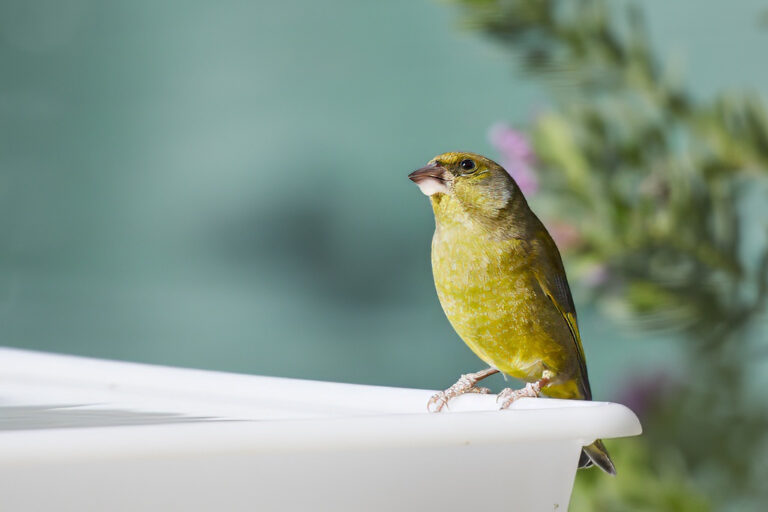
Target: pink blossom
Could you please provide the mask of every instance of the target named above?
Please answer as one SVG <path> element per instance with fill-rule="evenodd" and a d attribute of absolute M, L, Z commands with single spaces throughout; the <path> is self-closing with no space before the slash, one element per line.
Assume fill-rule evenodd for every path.
<path fill-rule="evenodd" d="M 529 141 L 526 135 L 504 123 L 497 123 L 490 128 L 489 133 L 490 142 L 505 156 L 523 161 L 529 164 L 534 164 L 535 157 Z"/>
<path fill-rule="evenodd" d="M 581 244 L 582 238 L 580 231 L 573 224 L 555 221 L 548 223 L 548 230 L 553 239 L 560 250 L 566 250 Z"/>
<path fill-rule="evenodd" d="M 533 167 L 535 163 L 535 154 L 527 136 L 523 133 L 503 123 L 496 123 L 489 131 L 489 139 L 491 143 L 501 154 L 500 163 L 514 179 L 525 195 L 534 194 L 538 188 L 538 180 Z"/>
<path fill-rule="evenodd" d="M 600 263 L 593 265 L 587 269 L 582 278 L 584 284 L 591 288 L 597 288 L 607 283 L 612 277 L 607 265 Z"/>

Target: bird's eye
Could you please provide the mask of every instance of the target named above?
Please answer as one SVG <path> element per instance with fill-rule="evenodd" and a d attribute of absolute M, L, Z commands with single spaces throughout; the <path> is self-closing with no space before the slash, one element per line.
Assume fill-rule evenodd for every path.
<path fill-rule="evenodd" d="M 468 171 L 469 171 L 475 168 L 475 162 L 470 159 L 466 159 L 461 161 L 459 165 L 463 170 Z"/>

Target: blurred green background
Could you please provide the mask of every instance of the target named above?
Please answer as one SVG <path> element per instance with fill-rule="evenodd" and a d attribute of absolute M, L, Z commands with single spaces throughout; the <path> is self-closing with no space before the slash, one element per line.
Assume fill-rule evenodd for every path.
<path fill-rule="evenodd" d="M 459 374 L 482 366 L 453 333 L 434 294 L 429 259 L 433 219 L 427 201 L 405 176 L 438 153 L 459 149 L 500 156 L 488 140 L 489 127 L 501 121 L 524 127 L 549 107 L 552 93 L 511 62 L 505 47 L 461 26 L 461 7 L 428 0 L 376 2 L 330 1 L 114 1 L 2 0 L 0 14 L 0 343 L 7 346 L 118 359 L 280 376 L 439 389 L 452 383 Z M 642 3 L 655 53 L 678 72 L 692 97 L 705 99 L 723 89 L 748 88 L 765 97 L 768 87 L 768 31 L 759 29 L 766 2 L 687 1 Z M 619 400 L 632 375 L 674 374 L 686 357 L 674 329 L 636 330 L 599 307 L 576 279 L 573 284 L 595 398 Z M 744 205 L 749 216 L 765 221 L 766 210 L 763 197 Z M 760 342 L 768 332 L 764 317 L 749 334 Z M 761 359 L 755 378 L 764 382 L 767 372 Z M 568 92 L 567 79 L 554 87 Z"/>
<path fill-rule="evenodd" d="M 547 102 L 536 85 L 513 70 L 498 47 L 458 28 L 455 10 L 431 1 L 356 2 L 352 1 L 192 2 L 16 1 L 0 3 L 0 245 L 0 329 L 3 345 L 111 358 L 275 375 L 434 388 L 449 384 L 458 372 L 481 366 L 445 321 L 434 292 L 428 254 L 433 221 L 428 203 L 405 176 L 437 153 L 460 148 L 495 155 L 486 138 L 488 127 L 501 120 L 525 121 Z M 650 11 L 654 32 L 689 64 L 691 81 L 702 94 L 722 85 L 768 83 L 768 66 L 761 66 L 766 35 L 751 29 L 758 2 L 729 6 L 689 1 L 686 7 L 657 2 Z M 596 397 L 609 398 L 612 384 L 635 359 L 632 352 L 647 350 L 646 335 L 621 334 L 583 305 L 580 316 Z M 700 22 L 687 22 L 693 4 Z"/>

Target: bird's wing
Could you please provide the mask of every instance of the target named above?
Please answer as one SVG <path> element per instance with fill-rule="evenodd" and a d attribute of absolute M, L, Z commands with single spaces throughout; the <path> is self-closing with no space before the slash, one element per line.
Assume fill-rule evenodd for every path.
<path fill-rule="evenodd" d="M 576 311 L 562 261 L 556 245 L 542 225 L 541 231 L 536 234 L 534 241 L 534 247 L 539 265 L 534 265 L 534 273 L 543 291 L 550 299 L 565 321 L 571 334 L 572 340 L 575 346 L 579 365 L 585 398 L 591 400 L 591 391 L 588 379 L 585 356 L 579 331 Z"/>

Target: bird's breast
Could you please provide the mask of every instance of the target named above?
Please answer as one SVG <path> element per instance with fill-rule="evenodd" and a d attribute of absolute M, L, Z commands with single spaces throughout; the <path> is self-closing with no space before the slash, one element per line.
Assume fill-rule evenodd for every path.
<path fill-rule="evenodd" d="M 438 296 L 447 318 L 462 339 L 485 362 L 517 377 L 524 378 L 532 372 L 540 371 L 536 366 L 541 360 L 540 348 L 550 346 L 546 312 L 552 305 L 542 291 L 531 268 L 532 262 L 524 240 L 494 240 L 489 237 L 464 233 L 452 233 L 438 230 L 433 240 L 432 253 L 433 272 Z"/>
<path fill-rule="evenodd" d="M 433 239 L 432 250 L 433 272 L 437 286 L 446 293 L 465 295 L 470 294 L 467 298 L 484 299 L 490 298 L 489 294 L 510 288 L 523 292 L 527 287 L 527 278 L 532 275 L 529 271 L 530 267 L 529 256 L 525 250 L 525 242 L 520 240 L 495 240 L 489 236 L 442 230 L 437 230 Z"/>

